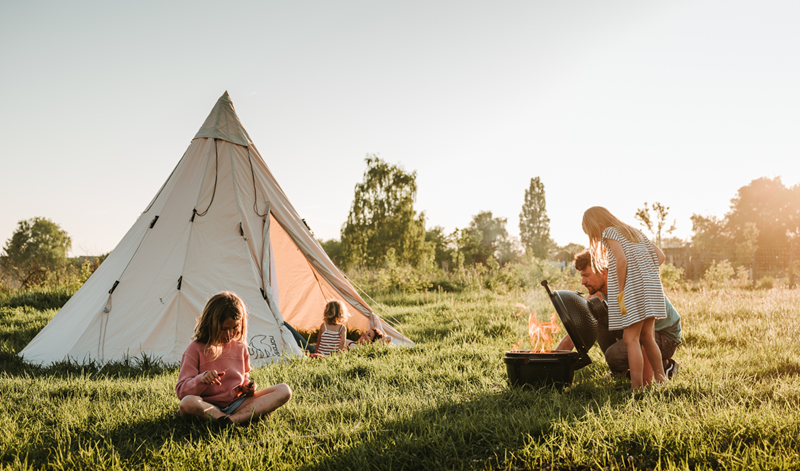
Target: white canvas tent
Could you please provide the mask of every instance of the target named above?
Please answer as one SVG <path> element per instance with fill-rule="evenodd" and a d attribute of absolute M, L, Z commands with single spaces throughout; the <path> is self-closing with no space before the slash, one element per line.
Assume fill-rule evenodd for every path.
<path fill-rule="evenodd" d="M 144 354 L 177 363 L 190 340 L 197 319 L 210 296 L 224 290 L 234 291 L 246 302 L 249 312 L 249 347 L 253 364 L 270 362 L 301 352 L 290 332 L 283 325 L 284 320 L 299 330 L 316 330 L 322 322 L 322 312 L 326 301 L 336 299 L 344 302 L 352 314 L 347 329 L 364 331 L 370 327 L 381 327 L 395 344 L 414 344 L 374 314 L 328 257 L 284 194 L 244 129 L 226 92 L 218 101 L 175 169 L 140 217 L 100 267 L 45 328 L 20 353 L 26 361 L 47 364 L 66 359 L 107 361 Z"/>

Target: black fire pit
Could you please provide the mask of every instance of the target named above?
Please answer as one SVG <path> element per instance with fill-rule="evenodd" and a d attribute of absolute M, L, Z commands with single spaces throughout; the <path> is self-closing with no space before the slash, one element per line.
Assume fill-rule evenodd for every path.
<path fill-rule="evenodd" d="M 598 328 L 597 319 L 604 306 L 594 297 L 590 303 L 577 292 L 566 290 L 551 291 L 546 280 L 540 284 L 545 287 L 561 321 L 574 344 L 577 351 L 531 352 L 533 351 L 506 352 L 504 359 L 507 369 L 510 384 L 517 386 L 529 385 L 537 388 L 552 385 L 559 389 L 572 384 L 574 371 L 592 363 L 587 352 L 596 340 Z"/>

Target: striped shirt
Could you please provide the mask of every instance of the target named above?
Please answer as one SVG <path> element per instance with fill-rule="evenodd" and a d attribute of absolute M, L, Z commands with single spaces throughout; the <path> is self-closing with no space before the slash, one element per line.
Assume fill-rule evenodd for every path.
<path fill-rule="evenodd" d="M 603 243 L 607 250 L 609 262 L 608 284 L 609 330 L 620 330 L 651 317 L 658 318 L 663 318 L 667 315 L 664 295 L 660 277 L 660 270 L 657 255 L 653 244 L 639 231 L 643 241 L 637 243 L 627 240 L 615 227 L 608 227 L 602 232 Z M 627 314 L 623 316 L 617 299 L 619 292 L 619 286 L 616 263 L 616 258 L 607 243 L 607 239 L 615 240 L 620 243 L 627 260 L 627 272 L 623 300 L 626 308 Z"/>
<path fill-rule="evenodd" d="M 345 332 L 345 328 L 343 324 L 338 331 L 330 330 L 327 327 L 327 323 L 323 323 L 323 330 L 320 331 L 316 350 L 317 353 L 327 356 L 334 352 L 339 351 L 340 338 Z"/>

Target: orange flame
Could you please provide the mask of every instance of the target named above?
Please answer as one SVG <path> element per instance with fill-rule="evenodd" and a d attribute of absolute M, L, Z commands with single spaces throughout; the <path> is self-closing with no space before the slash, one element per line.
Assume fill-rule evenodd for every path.
<path fill-rule="evenodd" d="M 554 339 L 551 335 L 561 331 L 557 321 L 557 316 L 554 311 L 551 315 L 551 320 L 548 322 L 539 322 L 536 318 L 536 313 L 532 311 L 529 317 L 529 330 L 530 342 L 532 346 L 532 351 L 537 352 L 545 352 L 552 351 Z"/>
<path fill-rule="evenodd" d="M 513 343 L 510 351 L 515 352 L 519 352 L 521 348 L 523 340 L 522 338 L 521 338 L 518 343 L 515 344 Z"/>
<path fill-rule="evenodd" d="M 530 308 L 521 303 L 516 303 L 515 307 L 522 309 L 523 310 L 514 314 L 516 317 L 520 317 L 523 313 L 526 310 L 530 309 Z"/>

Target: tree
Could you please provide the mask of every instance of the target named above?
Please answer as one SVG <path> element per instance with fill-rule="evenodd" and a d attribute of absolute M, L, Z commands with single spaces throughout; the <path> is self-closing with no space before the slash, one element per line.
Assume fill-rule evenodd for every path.
<path fill-rule="evenodd" d="M 6 268 L 13 277 L 22 284 L 23 288 L 43 284 L 47 279 L 49 274 L 54 274 L 58 280 L 59 272 L 67 264 L 67 254 L 71 247 L 71 240 L 67 233 L 57 224 L 46 218 L 35 217 L 31 219 L 19 221 L 17 228 L 11 238 L 7 240 L 4 250 Z"/>
<path fill-rule="evenodd" d="M 522 244 L 526 251 L 541 259 L 548 259 L 548 252 L 553 243 L 550 237 L 549 218 L 546 212 L 545 190 L 544 186 L 539 177 L 531 178 L 530 186 L 525 192 L 525 197 L 520 216 L 520 239 Z"/>
<path fill-rule="evenodd" d="M 640 223 L 650 234 L 655 240 L 657 246 L 662 248 L 662 232 L 668 235 L 672 233 L 676 230 L 675 220 L 668 229 L 663 229 L 667 224 L 667 219 L 669 207 L 665 206 L 658 202 L 654 203 L 652 207 L 655 214 L 651 217 L 650 213 L 650 209 L 646 201 L 643 208 L 637 209 L 635 217 Z"/>
<path fill-rule="evenodd" d="M 340 267 L 343 266 L 345 261 L 343 249 L 341 241 L 335 239 L 331 239 L 326 241 L 318 240 L 323 249 L 334 264 Z"/>
<path fill-rule="evenodd" d="M 739 189 L 736 196 L 731 201 L 731 210 L 726 214 L 725 227 L 735 244 L 745 243 L 749 240 L 748 229 L 748 223 L 754 223 L 758 229 L 757 241 L 759 246 L 773 248 L 777 246 L 788 246 L 788 240 L 787 231 L 791 231 L 791 225 L 795 223 L 791 209 L 793 205 L 793 191 L 784 186 L 780 177 L 770 178 L 762 177 Z"/>
<path fill-rule="evenodd" d="M 717 217 L 713 216 L 706 217 L 694 213 L 691 217 L 693 234 L 691 238 L 692 246 L 697 249 L 715 252 L 721 251 L 729 243 L 729 239 L 724 229 L 726 223 Z"/>
<path fill-rule="evenodd" d="M 506 229 L 507 219 L 493 216 L 491 211 L 483 211 L 475 215 L 467 228 L 458 232 L 457 241 L 458 249 L 464 256 L 464 261 L 469 264 L 475 264 L 479 263 L 489 266 L 496 265 L 503 265 L 515 259 L 517 255 L 514 249 L 514 243 L 509 237 Z"/>
<path fill-rule="evenodd" d="M 736 244 L 736 248 L 737 262 L 742 265 L 746 265 L 753 268 L 752 262 L 758 249 L 757 241 L 760 232 L 756 224 L 752 222 L 747 222 L 743 231 L 743 241 Z"/>
<path fill-rule="evenodd" d="M 563 262 L 572 263 L 574 256 L 587 248 L 579 244 L 574 243 L 570 243 L 564 246 L 556 246 L 554 258 L 556 261 Z"/>
<path fill-rule="evenodd" d="M 448 263 L 452 260 L 453 246 L 453 240 L 452 235 L 445 234 L 443 226 L 435 226 L 427 231 L 425 241 L 433 245 L 434 253 L 434 260 L 438 266 L 442 267 L 441 263 L 446 260 Z"/>
<path fill-rule="evenodd" d="M 417 214 L 414 208 L 416 193 L 416 172 L 406 173 L 401 167 L 387 163 L 375 155 L 368 155 L 365 161 L 367 166 L 362 183 L 356 184 L 354 199 L 346 222 L 341 231 L 341 239 L 344 257 L 348 266 L 361 266 L 376 267 L 381 266 L 389 249 L 394 249 L 394 257 L 398 262 L 418 265 L 431 261 L 433 254 L 432 244 L 425 243 L 425 219 L 423 213 Z"/>

